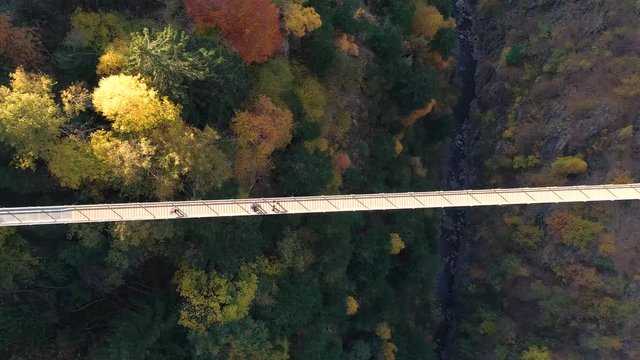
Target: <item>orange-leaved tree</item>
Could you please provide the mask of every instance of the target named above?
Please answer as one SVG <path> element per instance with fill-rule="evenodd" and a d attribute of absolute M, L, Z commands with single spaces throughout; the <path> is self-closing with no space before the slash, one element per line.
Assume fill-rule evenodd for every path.
<path fill-rule="evenodd" d="M 343 34 L 338 37 L 336 41 L 338 48 L 347 54 L 356 57 L 359 55 L 359 46 L 355 42 L 352 36 L 343 33 Z"/>
<path fill-rule="evenodd" d="M 266 155 L 270 155 L 274 150 L 283 148 L 290 142 L 292 137 L 293 121 L 292 113 L 288 110 L 279 108 L 274 105 L 268 97 L 260 95 L 248 110 L 237 114 L 232 121 L 231 127 L 238 136 L 238 139 L 241 146 L 249 147 L 253 149 L 256 156 Z"/>
<path fill-rule="evenodd" d="M 0 12 L 0 55 L 5 56 L 11 61 L 13 66 L 24 66 L 31 67 L 36 66 L 42 62 L 43 56 L 40 50 L 40 44 L 37 38 L 29 28 L 19 27 L 14 27 L 11 22 L 11 17 Z"/>
<path fill-rule="evenodd" d="M 258 174 L 268 170 L 271 166 L 269 157 L 274 150 L 283 148 L 291 141 L 293 126 L 293 116 L 289 110 L 279 108 L 273 104 L 269 98 L 261 95 L 256 100 L 248 110 L 237 114 L 232 121 L 231 127 L 238 137 L 239 150 L 236 158 L 234 171 L 237 179 L 246 185 L 251 185 Z"/>
<path fill-rule="evenodd" d="M 229 47 L 239 53 L 245 63 L 260 63 L 264 62 L 274 55 L 283 42 L 283 38 L 280 28 L 278 6 L 267 0 L 185 0 L 185 5 L 187 12 L 198 28 L 203 29 L 211 27 L 218 27 L 229 41 Z"/>
<path fill-rule="evenodd" d="M 347 152 L 341 151 L 339 151 L 334 154 L 332 161 L 332 164 L 334 168 L 335 169 L 342 174 L 343 173 L 351 166 L 351 160 Z"/>

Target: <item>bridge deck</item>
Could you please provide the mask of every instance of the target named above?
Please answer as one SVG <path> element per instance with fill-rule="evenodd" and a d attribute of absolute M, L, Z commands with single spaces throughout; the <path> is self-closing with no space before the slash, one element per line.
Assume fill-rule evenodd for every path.
<path fill-rule="evenodd" d="M 0 226 L 15 226 L 53 224 L 149 220 L 220 217 L 336 212 L 431 208 L 462 207 L 573 202 L 640 200 L 640 183 L 633 184 L 501 189 L 372 194 L 290 197 L 161 202 L 53 206 L 39 207 L 0 208 Z"/>

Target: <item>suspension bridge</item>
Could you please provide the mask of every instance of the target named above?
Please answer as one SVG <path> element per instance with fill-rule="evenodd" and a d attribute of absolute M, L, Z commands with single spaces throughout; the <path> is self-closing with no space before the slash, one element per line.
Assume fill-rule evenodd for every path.
<path fill-rule="evenodd" d="M 623 184 L 499 189 L 388 193 L 345 195 L 306 196 L 212 200 L 181 201 L 76 205 L 0 208 L 0 226 L 15 226 L 156 220 L 297 214 L 357 211 L 380 211 L 389 210 L 512 205 L 633 200 L 640 200 L 640 183 Z"/>

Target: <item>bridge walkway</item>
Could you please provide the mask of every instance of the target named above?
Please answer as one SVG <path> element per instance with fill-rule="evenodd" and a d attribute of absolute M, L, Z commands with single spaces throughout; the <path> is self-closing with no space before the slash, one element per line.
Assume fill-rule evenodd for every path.
<path fill-rule="evenodd" d="M 30 207 L 0 208 L 0 226 L 16 226 L 56 224 L 109 222 L 174 219 L 294 214 L 361 211 L 487 206 L 605 201 L 640 200 L 640 183 L 626 184 L 500 189 L 415 192 L 345 195 L 309 196 L 187 201 L 77 205 Z"/>

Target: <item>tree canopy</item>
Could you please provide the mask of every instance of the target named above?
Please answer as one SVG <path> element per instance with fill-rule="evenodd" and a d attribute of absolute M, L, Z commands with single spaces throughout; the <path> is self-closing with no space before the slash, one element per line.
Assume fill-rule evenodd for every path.
<path fill-rule="evenodd" d="M 202 48 L 192 51 L 189 36 L 171 26 L 167 26 L 162 31 L 152 32 L 146 28 L 140 33 L 133 33 L 126 53 L 124 68 L 133 75 L 141 75 L 154 89 L 176 101 L 185 100 L 187 85 L 196 80 L 204 80 L 208 77 L 215 76 L 214 70 L 217 64 L 223 61 L 223 58 L 214 51 Z"/>
<path fill-rule="evenodd" d="M 36 160 L 47 157 L 47 153 L 54 142 L 58 139 L 60 132 L 60 126 L 66 121 L 60 109 L 54 101 L 52 90 L 53 80 L 49 77 L 42 75 L 30 74 L 20 68 L 10 75 L 10 87 L 0 86 L 0 141 L 12 147 L 15 151 L 14 161 L 16 166 L 23 168 L 35 168 Z"/>
<path fill-rule="evenodd" d="M 437 171 L 431 171 L 443 146 L 429 122 L 405 121 L 408 113 L 424 117 L 448 112 L 446 99 L 426 110 L 425 105 L 445 90 L 452 73 L 428 63 L 429 42 L 420 56 L 413 56 L 415 35 L 410 33 L 414 8 L 387 1 L 277 0 L 199 0 L 84 2 L 81 8 L 50 0 L 21 0 L 0 8 L 0 29 L 0 206 L 147 202 L 398 191 L 409 186 L 426 190 L 438 181 Z M 213 220 L 194 218 L 186 208 L 175 220 L 24 227 L 0 232 L 0 358 L 187 359 L 306 360 L 392 358 L 431 359 L 432 286 L 436 262 L 434 217 L 429 213 L 351 213 L 310 216 L 251 216 Z M 384 322 L 393 333 L 393 341 L 376 336 L 376 324 Z M 262 205 L 262 211 L 273 215 L 283 211 L 278 203 Z M 592 276 L 580 280 L 587 285 L 594 283 Z M 576 277 L 576 267 L 566 277 Z"/>
<path fill-rule="evenodd" d="M 141 78 L 128 75 L 113 75 L 108 77 L 101 79 L 92 96 L 93 104 L 97 110 L 113 123 L 114 130 L 122 132 L 140 133 L 154 128 L 159 125 L 179 121 L 180 108 L 161 95 L 154 89 L 143 82 Z"/>
<path fill-rule="evenodd" d="M 179 323 L 188 328 L 200 333 L 205 332 L 214 324 L 220 325 L 245 318 L 248 314 L 249 307 L 254 300 L 258 285 L 258 278 L 254 268 L 249 265 L 242 265 L 237 279 L 230 279 L 215 272 L 207 272 L 184 266 L 176 275 L 175 280 L 177 284 L 178 291 L 185 301 L 183 308 L 180 312 Z"/>
<path fill-rule="evenodd" d="M 185 6 L 188 13 L 199 28 L 205 28 L 213 26 L 218 27 L 229 41 L 230 48 L 238 52 L 247 64 L 264 62 L 274 55 L 282 43 L 283 39 L 280 29 L 278 14 L 279 10 L 278 6 L 268 0 L 248 0 L 244 1 L 222 0 L 185 0 Z"/>

